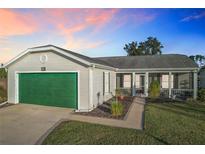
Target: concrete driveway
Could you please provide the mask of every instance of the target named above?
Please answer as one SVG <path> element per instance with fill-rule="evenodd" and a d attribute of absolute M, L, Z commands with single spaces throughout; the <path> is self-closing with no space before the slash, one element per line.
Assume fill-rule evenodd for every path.
<path fill-rule="evenodd" d="M 64 108 L 52 107 L 36 105 L 24 104 L 19 104 L 17 105 L 10 106 L 3 108 L 0 109 L 0 144 L 35 144 L 43 134 L 44 134 L 55 124 L 62 119 L 69 119 L 69 115 L 70 117 L 73 109 Z"/>

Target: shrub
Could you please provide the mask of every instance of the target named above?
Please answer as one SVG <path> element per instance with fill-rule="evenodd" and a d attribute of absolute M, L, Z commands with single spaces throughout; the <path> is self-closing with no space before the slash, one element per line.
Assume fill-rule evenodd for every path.
<path fill-rule="evenodd" d="M 0 87 L 0 103 L 6 100 L 6 96 L 7 94 L 6 90 L 3 89 L 3 87 Z"/>
<path fill-rule="evenodd" d="M 205 89 L 200 89 L 198 92 L 198 99 L 203 102 L 205 102 Z"/>
<path fill-rule="evenodd" d="M 120 96 L 121 94 L 121 90 L 119 89 L 114 90 L 116 91 L 116 96 Z"/>
<path fill-rule="evenodd" d="M 111 109 L 113 117 L 114 116 L 121 116 L 123 113 L 123 104 L 119 102 L 113 101 L 111 105 Z"/>
<path fill-rule="evenodd" d="M 0 68 L 0 78 L 6 78 L 7 76 L 6 70 L 4 68 Z"/>
<path fill-rule="evenodd" d="M 190 97 L 192 98 L 187 98 L 186 101 L 188 103 L 197 103 L 197 102 L 194 98 Z"/>
<path fill-rule="evenodd" d="M 160 96 L 160 83 L 157 81 L 152 81 L 150 85 L 149 92 L 149 96 L 155 98 Z"/>

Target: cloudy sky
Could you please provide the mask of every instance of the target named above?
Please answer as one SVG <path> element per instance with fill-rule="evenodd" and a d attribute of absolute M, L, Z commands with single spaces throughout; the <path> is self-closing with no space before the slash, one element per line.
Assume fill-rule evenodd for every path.
<path fill-rule="evenodd" d="M 152 36 L 156 37 L 161 41 L 164 46 L 163 53 L 177 53 L 190 55 L 193 54 L 205 54 L 205 9 L 0 9 L 0 63 L 4 63 L 6 62 L 24 50 L 31 47 L 49 44 L 52 44 L 58 46 L 93 57 L 102 56 L 107 56 L 126 55 L 125 51 L 123 50 L 124 44 L 133 41 L 144 41 L 147 37 Z"/>

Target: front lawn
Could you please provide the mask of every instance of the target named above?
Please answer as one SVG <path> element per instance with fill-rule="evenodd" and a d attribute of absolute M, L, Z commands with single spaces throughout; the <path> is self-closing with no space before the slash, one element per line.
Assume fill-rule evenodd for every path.
<path fill-rule="evenodd" d="M 145 130 L 143 131 L 121 128 L 117 128 L 99 125 L 73 121 L 65 122 L 61 124 L 44 140 L 43 144 L 205 144 L 205 104 L 195 103 L 150 103 L 145 105 Z"/>

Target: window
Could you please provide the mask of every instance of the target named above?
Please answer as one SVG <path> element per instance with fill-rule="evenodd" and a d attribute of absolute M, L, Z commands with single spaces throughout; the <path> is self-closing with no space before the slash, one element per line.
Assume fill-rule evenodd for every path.
<path fill-rule="evenodd" d="M 162 88 L 169 88 L 169 75 L 162 75 L 162 86 L 161 84 Z M 171 75 L 171 88 L 173 88 L 173 75 Z"/>
<path fill-rule="evenodd" d="M 104 72 L 104 93 L 109 93 L 110 91 L 110 72 Z"/>
<path fill-rule="evenodd" d="M 125 88 L 131 88 L 131 75 L 124 75 L 123 86 Z"/>

